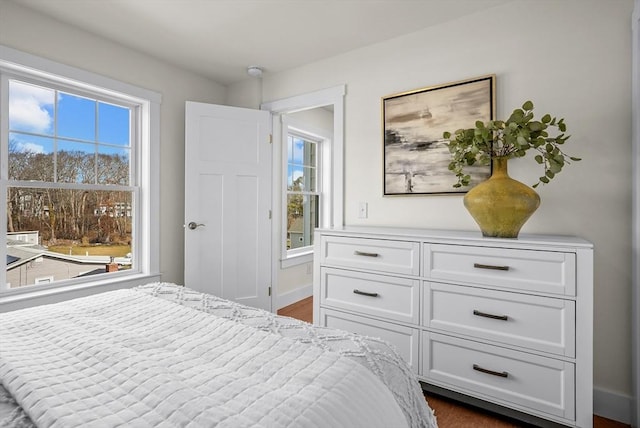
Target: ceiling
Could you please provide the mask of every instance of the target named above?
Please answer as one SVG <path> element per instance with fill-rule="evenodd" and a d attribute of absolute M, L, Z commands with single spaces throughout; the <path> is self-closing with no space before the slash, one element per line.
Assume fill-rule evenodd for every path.
<path fill-rule="evenodd" d="M 225 85 L 248 78 L 246 68 L 253 65 L 263 68 L 266 74 L 293 68 L 415 31 L 513 0 L 82 0 L 10 0 L 16 3 L 103 37 L 205 76 Z"/>

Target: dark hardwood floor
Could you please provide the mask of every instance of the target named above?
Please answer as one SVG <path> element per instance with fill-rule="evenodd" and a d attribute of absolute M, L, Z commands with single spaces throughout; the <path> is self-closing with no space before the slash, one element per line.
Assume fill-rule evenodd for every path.
<path fill-rule="evenodd" d="M 425 394 L 426 399 L 430 406 L 434 411 L 440 428 L 515 428 L 524 426 L 522 423 L 496 414 L 443 397 L 437 395 Z M 312 323 L 313 298 L 309 297 L 300 301 L 278 310 L 278 315 L 282 315 Z M 629 425 L 594 415 L 594 428 L 629 428 Z"/>
<path fill-rule="evenodd" d="M 301 320 L 312 323 L 313 306 L 313 297 L 309 297 L 295 303 L 278 310 L 277 314 Z"/>

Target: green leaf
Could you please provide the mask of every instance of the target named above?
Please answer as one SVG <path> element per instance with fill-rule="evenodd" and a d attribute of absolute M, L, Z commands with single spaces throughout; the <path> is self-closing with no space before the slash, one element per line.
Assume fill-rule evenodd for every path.
<path fill-rule="evenodd" d="M 541 121 L 546 124 L 548 124 L 551 120 L 551 116 L 549 114 L 545 114 L 542 118 Z"/>
<path fill-rule="evenodd" d="M 537 155 L 536 154 L 535 159 L 538 164 L 542 164 L 544 161 L 543 157 L 541 155 Z"/>
<path fill-rule="evenodd" d="M 541 131 L 545 129 L 545 125 L 543 123 L 535 121 L 531 121 L 528 126 L 531 131 Z"/>
<path fill-rule="evenodd" d="M 533 147 L 537 148 L 545 144 L 545 139 L 541 136 L 532 141 Z"/>
<path fill-rule="evenodd" d="M 510 117 L 507 121 L 507 122 L 511 127 L 512 123 L 516 123 L 516 124 L 521 122 L 523 117 L 524 117 L 524 111 L 523 111 L 519 109 L 515 109 L 512 113 Z"/>
<path fill-rule="evenodd" d="M 580 161 L 583 159 L 575 157 L 571 157 L 569 158 L 573 161 Z"/>
<path fill-rule="evenodd" d="M 534 107 L 533 103 L 531 101 L 527 101 L 523 104 L 522 108 L 525 110 L 532 110 Z"/>
<path fill-rule="evenodd" d="M 539 178 L 540 181 L 546 184 L 549 183 L 550 180 L 545 176 L 543 176 Z"/>
<path fill-rule="evenodd" d="M 450 139 L 451 135 L 451 133 L 447 131 L 446 130 L 443 134 L 443 138 L 446 139 Z"/>
<path fill-rule="evenodd" d="M 481 129 L 485 127 L 485 126 L 484 122 L 483 122 L 479 120 L 478 119 L 475 123 L 476 128 L 477 128 Z"/>

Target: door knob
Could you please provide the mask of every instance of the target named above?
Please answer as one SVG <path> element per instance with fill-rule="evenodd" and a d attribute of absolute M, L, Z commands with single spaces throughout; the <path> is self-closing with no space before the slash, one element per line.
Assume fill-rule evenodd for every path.
<path fill-rule="evenodd" d="M 188 229 L 194 230 L 201 226 L 205 226 L 206 225 L 202 224 L 194 222 L 192 222 L 188 223 Z"/>

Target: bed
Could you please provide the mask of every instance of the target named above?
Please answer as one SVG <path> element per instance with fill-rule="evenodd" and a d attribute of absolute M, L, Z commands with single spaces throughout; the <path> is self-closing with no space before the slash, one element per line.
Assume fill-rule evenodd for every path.
<path fill-rule="evenodd" d="M 0 314 L 0 426 L 25 427 L 269 427 L 413 427 L 436 428 L 436 422 L 415 376 L 393 348 L 382 340 L 315 326 L 168 283 L 153 283 L 132 289 L 117 290 L 59 303 Z"/>

